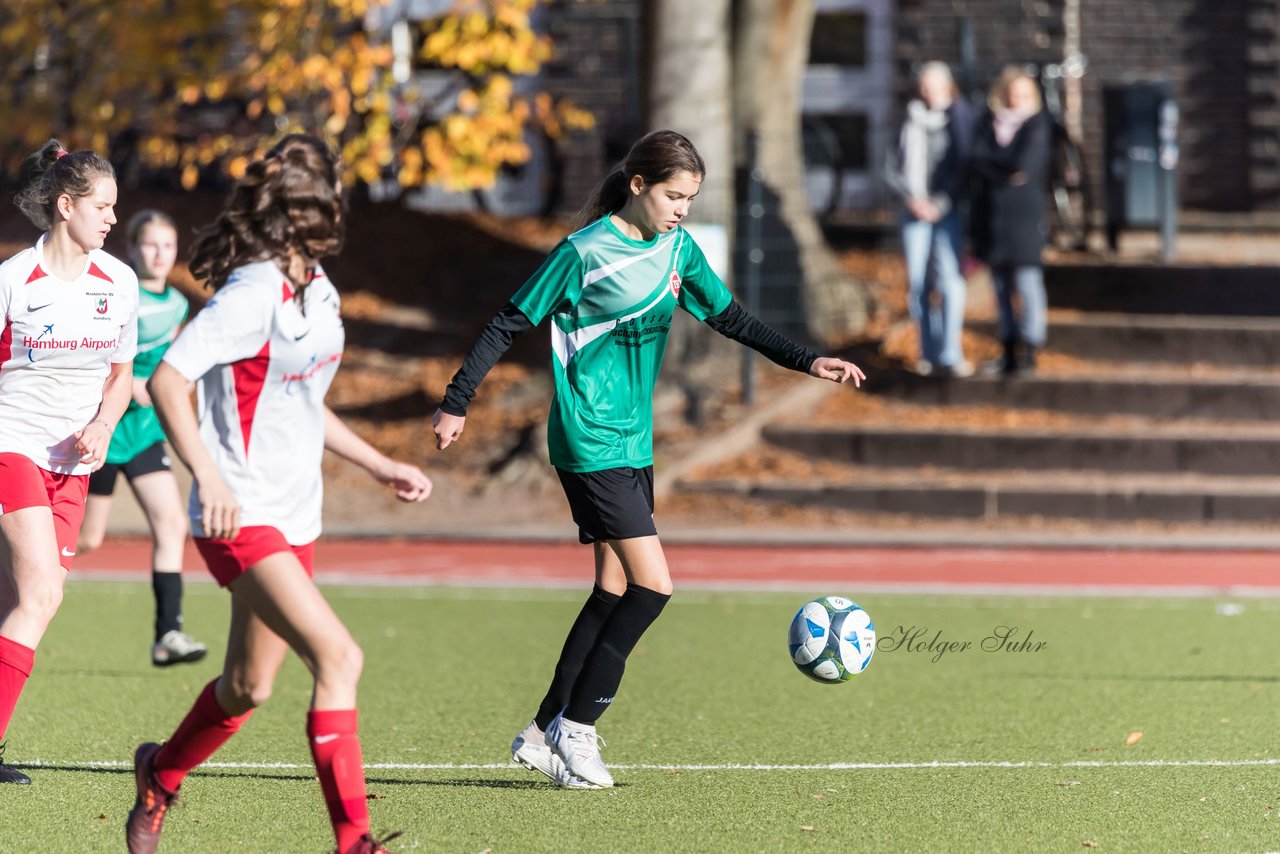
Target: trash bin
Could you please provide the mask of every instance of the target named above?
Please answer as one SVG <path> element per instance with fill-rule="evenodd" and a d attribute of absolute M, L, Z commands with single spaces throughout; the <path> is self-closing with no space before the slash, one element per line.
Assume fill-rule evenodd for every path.
<path fill-rule="evenodd" d="M 1117 248 L 1120 230 L 1128 228 L 1158 228 L 1161 233 L 1165 259 L 1172 257 L 1177 224 L 1176 172 L 1178 158 L 1177 135 L 1178 111 L 1171 84 L 1166 81 L 1150 81 L 1104 87 L 1105 190 L 1108 243 L 1113 250 Z"/>

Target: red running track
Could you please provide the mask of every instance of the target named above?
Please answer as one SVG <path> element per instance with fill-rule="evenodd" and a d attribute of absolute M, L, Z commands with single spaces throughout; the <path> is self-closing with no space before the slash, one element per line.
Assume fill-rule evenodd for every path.
<path fill-rule="evenodd" d="M 960 592 L 1163 593 L 1189 595 L 1280 595 L 1280 556 L 1270 552 L 1199 551 L 1073 550 L 883 547 L 675 545 L 665 547 L 677 588 L 813 589 L 817 592 L 919 591 Z M 574 543 L 498 542 L 390 539 L 320 540 L 316 555 L 317 577 L 334 583 L 471 585 L 476 586 L 588 586 L 592 571 L 591 549 Z M 116 540 L 78 560 L 73 578 L 146 577 L 150 544 L 144 540 Z M 193 547 L 187 549 L 188 578 L 208 577 Z"/>

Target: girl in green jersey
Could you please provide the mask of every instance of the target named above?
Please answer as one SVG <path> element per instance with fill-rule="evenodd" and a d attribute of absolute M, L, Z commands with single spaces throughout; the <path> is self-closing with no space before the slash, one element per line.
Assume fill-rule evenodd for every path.
<path fill-rule="evenodd" d="M 130 262 L 139 279 L 138 350 L 135 360 L 132 398 L 113 435 L 104 466 L 90 476 L 85 517 L 80 534 L 79 553 L 89 552 L 103 543 L 117 477 L 123 473 L 146 516 L 152 535 L 152 584 L 156 606 L 151 658 L 156 667 L 201 660 L 207 654 L 206 646 L 182 631 L 182 564 L 188 526 L 185 506 L 164 443 L 165 437 L 145 386 L 188 313 L 186 297 L 166 282 L 177 257 L 177 230 L 172 218 L 157 210 L 142 210 L 131 218 L 126 228 Z"/>
<path fill-rule="evenodd" d="M 736 303 L 681 223 L 700 187 L 706 166 L 688 139 L 673 131 L 657 131 L 637 141 L 624 161 L 601 184 L 585 212 L 589 224 L 561 242 L 534 275 L 488 324 L 449 386 L 433 421 L 438 448 L 445 449 L 463 433 L 466 411 L 483 377 L 518 335 L 550 318 L 555 389 L 548 425 L 549 455 L 565 490 L 581 541 L 594 545 L 595 587 L 568 634 L 548 692 L 533 720 L 512 742 L 513 759 L 572 788 L 608 788 L 614 783 L 599 754 L 595 723 L 615 698 L 628 655 L 665 606 L 673 590 L 669 568 L 653 522 L 652 394 L 675 308 L 679 307 L 725 336 L 753 348 L 780 365 L 838 383 L 865 379 L 859 367 L 838 358 L 818 356 L 767 327 Z"/>

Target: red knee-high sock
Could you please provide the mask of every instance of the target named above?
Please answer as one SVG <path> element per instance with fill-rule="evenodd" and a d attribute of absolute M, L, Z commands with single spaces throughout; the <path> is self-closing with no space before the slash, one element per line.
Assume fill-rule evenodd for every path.
<path fill-rule="evenodd" d="M 319 780 L 336 837 L 338 852 L 345 852 L 369 831 L 370 825 L 360 741 L 357 735 L 357 710 L 315 710 L 308 713 L 307 735 Z"/>
<path fill-rule="evenodd" d="M 206 685 L 189 712 L 172 736 L 155 756 L 155 777 L 165 789 L 175 793 L 190 771 L 205 761 L 235 734 L 252 713 L 252 709 L 238 716 L 230 716 L 216 700 L 215 689 L 218 680 L 215 679 Z"/>
<path fill-rule="evenodd" d="M 35 650 L 4 637 L 0 636 L 0 739 L 3 739 L 20 695 L 33 668 Z"/>

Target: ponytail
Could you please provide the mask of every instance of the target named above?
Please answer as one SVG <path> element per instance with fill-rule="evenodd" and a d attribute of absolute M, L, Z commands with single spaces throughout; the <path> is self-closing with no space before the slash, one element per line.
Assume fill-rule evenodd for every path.
<path fill-rule="evenodd" d="M 586 203 L 576 218 L 576 227 L 584 227 L 602 217 L 616 212 L 625 205 L 629 191 L 629 181 L 623 165 L 619 164 L 596 185 Z"/>
<path fill-rule="evenodd" d="M 621 210 L 629 198 L 631 177 L 640 176 L 647 187 L 661 183 L 681 172 L 687 172 L 701 179 L 705 174 L 705 164 L 691 142 L 681 134 L 668 130 L 659 130 L 644 136 L 633 145 L 626 158 L 613 169 L 594 189 L 577 218 L 577 227 L 583 227 L 600 218 Z"/>

